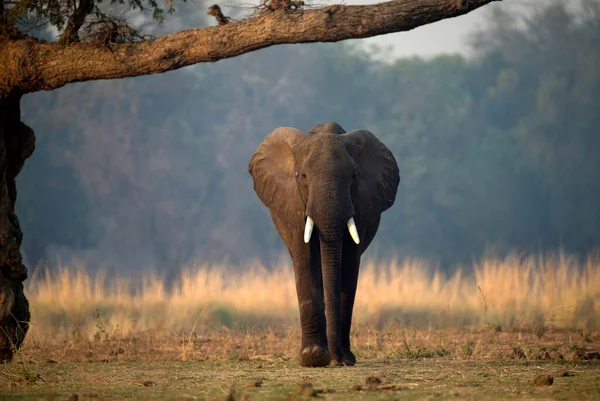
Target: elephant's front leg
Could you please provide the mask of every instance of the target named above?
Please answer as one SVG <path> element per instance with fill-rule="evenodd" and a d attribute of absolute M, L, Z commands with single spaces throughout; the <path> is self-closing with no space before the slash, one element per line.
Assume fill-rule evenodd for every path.
<path fill-rule="evenodd" d="M 352 366 L 356 364 L 356 356 L 351 352 L 350 337 L 350 333 L 352 320 L 352 316 L 358 278 L 360 261 L 360 255 L 358 247 L 351 239 L 345 238 L 343 246 L 342 263 L 341 303 L 341 345 L 344 365 L 348 366 Z"/>
<path fill-rule="evenodd" d="M 308 244 L 303 243 L 303 233 L 294 236 L 294 246 L 293 259 L 302 333 L 302 347 L 300 355 L 300 365 L 308 367 L 318 367 L 327 366 L 330 362 L 330 355 L 327 349 L 326 324 L 324 309 L 324 301 L 320 259 L 319 241 L 314 239 Z"/>

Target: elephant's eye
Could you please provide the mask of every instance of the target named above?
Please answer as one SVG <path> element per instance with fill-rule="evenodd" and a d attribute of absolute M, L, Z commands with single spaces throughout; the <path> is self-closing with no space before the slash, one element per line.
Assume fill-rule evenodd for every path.
<path fill-rule="evenodd" d="M 354 172 L 352 176 L 353 180 L 356 180 L 358 176 L 357 173 L 358 172 Z"/>
<path fill-rule="evenodd" d="M 307 182 L 308 181 L 307 174 L 304 172 L 303 171 L 300 175 L 301 180 L 305 182 Z"/>

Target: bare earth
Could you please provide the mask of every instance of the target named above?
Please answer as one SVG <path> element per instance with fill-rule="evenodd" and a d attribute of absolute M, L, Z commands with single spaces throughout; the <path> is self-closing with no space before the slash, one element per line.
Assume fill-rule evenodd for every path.
<path fill-rule="evenodd" d="M 165 333 L 140 333 L 126 337 L 100 330 L 93 340 L 74 341 L 60 345 L 55 343 L 31 342 L 18 354 L 15 361 L 0 368 L 0 397 L 7 400 L 36 399 L 56 400 L 65 399 L 155 399 L 288 400 L 315 397 L 333 400 L 454 399 L 520 399 L 571 400 L 600 399 L 600 334 L 550 329 L 541 327 L 505 332 L 496 326 L 481 330 L 429 331 L 393 327 L 377 330 L 362 325 L 354 330 L 355 349 L 359 361 L 356 367 L 326 368 L 299 368 L 297 358 L 298 336 L 296 327 L 283 330 L 215 330 L 184 336 L 169 335 Z"/>

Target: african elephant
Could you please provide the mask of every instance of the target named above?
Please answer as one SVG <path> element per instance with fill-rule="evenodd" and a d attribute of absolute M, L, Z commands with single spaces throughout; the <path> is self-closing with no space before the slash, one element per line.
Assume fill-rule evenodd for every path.
<path fill-rule="evenodd" d="M 300 366 L 317 367 L 328 365 L 354 365 L 357 361 L 350 348 L 350 329 L 361 256 L 373 239 L 379 226 L 381 213 L 393 205 L 400 179 L 398 166 L 390 150 L 369 131 L 357 130 L 348 133 L 337 123 L 331 122 L 311 128 L 309 133 L 290 127 L 277 128 L 266 137 L 249 161 L 249 172 L 253 179 L 255 192 L 269 210 L 276 229 L 286 245 L 293 261 L 302 332 Z"/>

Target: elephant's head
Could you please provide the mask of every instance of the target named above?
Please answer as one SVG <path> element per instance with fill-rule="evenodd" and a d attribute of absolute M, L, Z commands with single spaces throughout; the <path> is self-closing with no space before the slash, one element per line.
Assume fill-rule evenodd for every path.
<path fill-rule="evenodd" d="M 364 250 L 370 239 L 361 244 L 370 225 L 379 221 L 380 214 L 393 205 L 400 178 L 397 164 L 390 150 L 370 132 L 365 130 L 357 130 L 347 133 L 335 122 L 313 127 L 310 133 L 287 127 L 278 128 L 266 137 L 251 159 L 249 169 L 254 181 L 254 189 L 261 200 L 278 220 L 284 222 L 289 232 L 304 233 L 304 242 L 316 241 L 320 243 L 327 326 L 327 334 L 330 351 L 334 354 L 339 332 L 340 275 L 342 246 L 360 246 Z M 345 236 L 354 242 L 344 241 Z"/>

